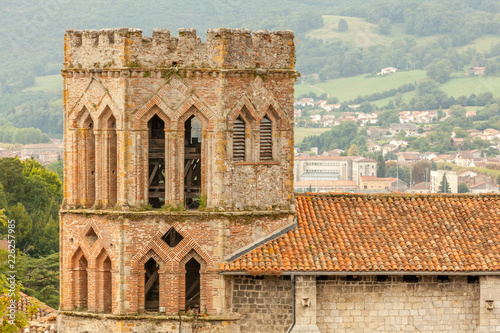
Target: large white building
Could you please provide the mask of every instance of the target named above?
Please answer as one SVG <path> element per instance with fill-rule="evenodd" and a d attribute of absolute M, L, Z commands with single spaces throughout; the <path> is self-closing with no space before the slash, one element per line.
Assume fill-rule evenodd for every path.
<path fill-rule="evenodd" d="M 451 193 L 458 193 L 458 176 L 456 172 L 444 170 L 440 170 L 434 171 L 432 169 L 430 177 L 431 179 L 430 185 L 431 193 L 437 193 L 439 192 L 439 188 L 443 179 L 445 175 L 448 182 Z"/>

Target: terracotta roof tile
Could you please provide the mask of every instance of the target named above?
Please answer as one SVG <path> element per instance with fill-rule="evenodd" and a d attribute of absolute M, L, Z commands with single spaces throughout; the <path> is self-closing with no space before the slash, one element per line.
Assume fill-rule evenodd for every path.
<path fill-rule="evenodd" d="M 297 227 L 281 236 L 228 263 L 221 264 L 221 271 L 228 272 L 245 271 L 252 274 L 264 274 L 313 271 L 322 272 L 456 272 L 500 272 L 500 195 L 379 195 L 341 194 L 306 194 L 296 196 L 297 217 L 298 223 Z"/>

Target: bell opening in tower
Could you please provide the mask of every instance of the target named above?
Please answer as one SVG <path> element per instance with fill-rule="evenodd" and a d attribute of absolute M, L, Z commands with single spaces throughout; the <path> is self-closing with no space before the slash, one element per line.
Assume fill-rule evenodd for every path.
<path fill-rule="evenodd" d="M 158 265 L 154 259 L 150 258 L 144 266 L 145 272 L 145 286 L 144 290 L 145 296 L 145 310 L 148 312 L 159 312 L 159 280 Z"/>
<path fill-rule="evenodd" d="M 185 282 L 185 288 L 186 292 L 185 297 L 185 310 L 196 309 L 200 310 L 200 272 L 201 266 L 196 259 L 192 258 L 186 263 L 185 268 L 186 273 Z"/>
<path fill-rule="evenodd" d="M 156 115 L 148 122 L 149 136 L 149 161 L 148 196 L 149 204 L 154 208 L 161 208 L 165 201 L 165 125 L 164 121 Z"/>
<path fill-rule="evenodd" d="M 184 193 L 185 207 L 188 209 L 195 209 L 199 208 L 199 203 L 201 192 L 201 148 L 202 144 L 201 139 L 202 125 L 200 120 L 194 116 L 191 116 L 185 123 L 185 135 L 184 158 Z"/>

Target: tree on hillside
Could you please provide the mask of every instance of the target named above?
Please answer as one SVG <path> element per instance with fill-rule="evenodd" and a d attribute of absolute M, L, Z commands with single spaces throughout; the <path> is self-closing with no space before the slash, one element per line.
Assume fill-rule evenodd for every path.
<path fill-rule="evenodd" d="M 367 113 L 371 113 L 373 111 L 373 107 L 371 103 L 367 101 L 366 101 L 362 103 L 358 109 L 359 112 Z"/>
<path fill-rule="evenodd" d="M 31 296 L 44 301 L 47 304 L 52 307 L 57 308 L 59 301 L 59 253 L 55 253 L 45 257 L 35 258 L 25 254 L 19 255 L 17 268 L 18 272 L 18 278 L 22 285 L 21 290 Z"/>
<path fill-rule="evenodd" d="M 343 32 L 348 30 L 348 25 L 345 19 L 340 19 L 338 23 L 338 30 L 339 32 Z"/>
<path fill-rule="evenodd" d="M 430 64 L 426 69 L 427 69 L 427 76 L 436 81 L 440 83 L 444 83 L 446 82 L 450 79 L 450 75 L 452 71 L 449 61 L 441 61 Z"/>
<path fill-rule="evenodd" d="M 392 123 L 399 123 L 399 112 L 396 110 L 385 110 L 387 111 L 383 111 L 378 114 L 378 122 L 381 127 L 388 127 Z"/>
<path fill-rule="evenodd" d="M 386 164 L 382 153 L 377 156 L 377 177 L 385 177 L 385 172 Z"/>
<path fill-rule="evenodd" d="M 7 218 L 16 220 L 16 243 L 21 250 L 33 249 L 31 253 L 37 256 L 58 252 L 58 213 L 62 198 L 62 184 L 57 175 L 34 160 L 20 161 L 16 158 L 0 158 L 0 208 L 5 209 L 5 214 Z M 7 228 L 0 225 L 0 235 L 7 233 Z"/>
<path fill-rule="evenodd" d="M 441 182 L 439 186 L 439 193 L 451 193 L 451 188 L 450 190 L 449 181 L 448 183 L 446 172 L 443 175 Z"/>
<path fill-rule="evenodd" d="M 464 128 L 459 127 L 455 127 L 453 130 L 453 131 L 455 134 L 455 138 L 465 138 L 469 137 L 469 136 L 468 132 L 463 129 Z"/>
<path fill-rule="evenodd" d="M 377 32 L 384 35 L 388 35 L 391 34 L 392 30 L 391 22 L 388 18 L 384 17 L 378 21 L 377 30 Z"/>
<path fill-rule="evenodd" d="M 430 176 L 429 178 L 428 174 L 431 169 L 432 171 L 432 165 L 429 161 L 425 160 L 421 160 L 413 165 L 412 168 L 412 179 L 415 184 L 421 183 L 422 182 L 429 181 Z"/>
<path fill-rule="evenodd" d="M 468 188 L 467 184 L 463 183 L 459 183 L 461 184 L 458 184 L 458 193 L 467 193 L 469 192 L 469 188 Z"/>
<path fill-rule="evenodd" d="M 350 156 L 359 156 L 359 151 L 358 147 L 354 144 L 349 148 L 347 155 Z"/>

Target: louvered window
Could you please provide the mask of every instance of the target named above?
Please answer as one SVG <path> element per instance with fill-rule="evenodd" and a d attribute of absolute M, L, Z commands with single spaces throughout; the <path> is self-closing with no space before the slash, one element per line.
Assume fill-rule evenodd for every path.
<path fill-rule="evenodd" d="M 272 123 L 266 115 L 260 123 L 260 160 L 272 160 Z"/>
<path fill-rule="evenodd" d="M 236 161 L 245 161 L 245 122 L 239 116 L 234 123 L 233 146 L 233 159 Z"/>

